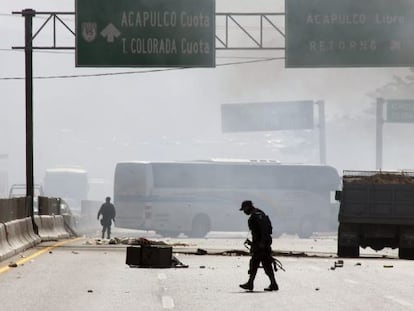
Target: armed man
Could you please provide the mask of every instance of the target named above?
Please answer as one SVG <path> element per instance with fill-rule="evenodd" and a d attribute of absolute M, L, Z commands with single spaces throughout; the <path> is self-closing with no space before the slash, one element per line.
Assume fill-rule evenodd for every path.
<path fill-rule="evenodd" d="M 103 228 L 102 231 L 102 239 L 104 239 L 105 233 L 106 231 L 107 233 L 107 239 L 110 239 L 112 221 L 114 221 L 115 223 L 116 211 L 114 206 L 111 202 L 111 198 L 110 197 L 106 197 L 105 202 L 106 203 L 102 204 L 99 210 L 97 216 L 98 221 L 101 214 L 103 216 L 102 217 L 100 221 Z"/>
<path fill-rule="evenodd" d="M 249 270 L 249 280 L 245 283 L 240 285 L 240 287 L 246 290 L 252 291 L 254 286 L 254 280 L 261 262 L 267 276 L 270 278 L 270 285 L 263 290 L 268 291 L 277 291 L 279 288 L 276 281 L 272 265 L 273 261 L 271 245 L 272 243 L 272 225 L 268 216 L 261 210 L 255 207 L 251 201 L 247 200 L 242 202 L 240 210 L 244 212 L 246 215 L 250 216 L 248 220 L 248 227 L 252 234 L 252 240 L 250 244 L 251 248 L 250 247 L 251 256 Z"/>

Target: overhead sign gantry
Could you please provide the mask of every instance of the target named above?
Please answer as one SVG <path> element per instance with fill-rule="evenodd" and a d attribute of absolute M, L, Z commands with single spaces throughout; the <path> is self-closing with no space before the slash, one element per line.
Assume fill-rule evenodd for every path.
<path fill-rule="evenodd" d="M 85 67 L 215 67 L 215 0 L 129 0 L 115 1 L 111 0 L 76 0 L 76 66 Z"/>

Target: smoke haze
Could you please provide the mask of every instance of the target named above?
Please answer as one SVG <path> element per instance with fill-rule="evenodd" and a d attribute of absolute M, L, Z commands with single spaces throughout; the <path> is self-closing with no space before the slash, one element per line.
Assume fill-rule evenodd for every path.
<path fill-rule="evenodd" d="M 217 52 L 217 67 L 208 69 L 181 69 L 153 72 L 148 70 L 107 68 L 101 69 L 75 68 L 74 51 L 56 52 L 34 52 L 34 76 L 38 77 L 114 73 L 133 71 L 133 74 L 85 77 L 38 79 L 34 80 L 34 160 L 35 182 L 41 182 L 47 168 L 59 166 L 79 166 L 88 170 L 90 178 L 99 178 L 112 183 L 115 163 L 126 160 L 181 160 L 219 158 L 273 159 L 285 162 L 319 163 L 318 131 L 289 131 L 246 133 L 221 133 L 220 104 L 299 100 L 323 100 L 325 104 L 327 140 L 327 163 L 339 169 L 375 169 L 375 112 L 376 96 L 388 96 L 377 91 L 394 81 L 394 76 L 406 76 L 410 71 L 406 68 L 290 69 L 284 68 L 284 60 L 271 60 L 254 63 L 222 66 L 227 63 L 255 58 L 284 57 L 284 52 Z M 25 105 L 24 80 L 2 80 L 0 82 L 0 142 L 0 154 L 8 154 L 7 159 L 0 159 L 1 167 L 9 172 L 9 184 L 25 182 Z M 74 1 L 32 1 L 1 0 L 0 8 L 0 78 L 24 77 L 24 52 L 9 50 L 13 46 L 23 45 L 24 19 L 20 16 L 10 16 L 11 11 L 18 11 L 29 7 L 39 11 L 74 11 Z M 384 128 L 384 168 L 413 168 L 411 125 L 388 125 Z M 238 1 L 216 0 L 216 12 L 284 12 L 284 1 Z M 74 39 L 65 33 L 57 40 L 74 45 Z M 35 28 L 45 20 L 37 16 Z M 279 26 L 284 29 L 283 18 Z"/>

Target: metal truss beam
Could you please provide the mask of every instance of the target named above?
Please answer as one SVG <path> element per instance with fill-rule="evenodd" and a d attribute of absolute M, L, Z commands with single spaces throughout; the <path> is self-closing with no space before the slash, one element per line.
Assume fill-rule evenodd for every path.
<path fill-rule="evenodd" d="M 216 13 L 216 50 L 285 50 L 284 43 L 285 35 L 283 31 L 285 13 Z M 34 33 L 32 38 L 33 42 L 32 50 L 74 50 L 75 46 L 58 45 L 57 40 L 58 33 L 56 25 L 61 25 L 67 31 L 76 36 L 74 21 L 69 23 L 63 19 L 64 16 L 75 16 L 75 12 L 44 12 L 40 11 L 35 13 L 36 16 L 46 16 L 45 20 L 39 28 Z M 52 24 L 52 36 L 50 45 L 35 45 L 35 38 L 45 29 L 45 25 Z M 15 49 L 24 49 L 24 47 L 12 47 Z M 13 12 L 13 14 L 23 14 L 23 12 Z"/>

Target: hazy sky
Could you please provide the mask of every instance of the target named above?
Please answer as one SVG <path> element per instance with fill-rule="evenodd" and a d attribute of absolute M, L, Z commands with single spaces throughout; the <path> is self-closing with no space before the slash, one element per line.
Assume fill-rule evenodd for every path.
<path fill-rule="evenodd" d="M 220 105 L 224 103 L 239 103 L 296 100 L 325 100 L 327 121 L 327 162 L 339 169 L 374 169 L 375 123 L 367 113 L 375 102 L 368 94 L 392 81 L 394 75 L 406 75 L 409 68 L 285 69 L 283 60 L 264 61 L 250 64 L 222 66 L 231 62 L 270 57 L 284 57 L 284 52 L 217 52 L 217 68 L 190 69 L 140 73 L 140 68 L 107 69 L 75 68 L 74 51 L 34 53 L 34 76 L 43 77 L 50 76 L 54 78 L 34 80 L 34 102 L 35 182 L 40 182 L 46 168 L 67 165 L 85 167 L 93 178 L 103 178 L 112 183 L 115 163 L 124 160 L 165 160 L 225 158 L 277 159 L 286 162 L 317 163 L 319 159 L 316 134 L 301 131 L 258 133 L 221 133 Z M 9 184 L 25 181 L 25 105 L 24 80 L 5 80 L 11 77 L 24 77 L 24 54 L 20 51 L 12 51 L 10 47 L 22 45 L 24 36 L 24 20 L 20 15 L 12 16 L 10 12 L 30 8 L 40 11 L 74 11 L 74 0 L 0 0 L 0 154 L 8 154 L 8 160 L 0 159 L 0 166 L 8 169 Z M 216 0 L 216 12 L 284 12 L 284 1 Z M 390 168 L 413 167 L 408 156 L 399 154 L 398 145 L 391 145 L 389 154 L 385 157 Z M 134 70 L 134 74 L 97 77 L 56 78 L 65 75 L 81 75 L 97 73 L 115 73 Z M 74 38 L 67 32 L 58 37 L 59 42 L 74 46 Z M 36 30 L 44 19 L 38 17 L 33 21 Z M 64 19 L 73 26 L 73 16 Z M 411 127 L 404 127 L 401 132 L 411 132 Z M 278 24 L 284 30 L 284 19 Z"/>

